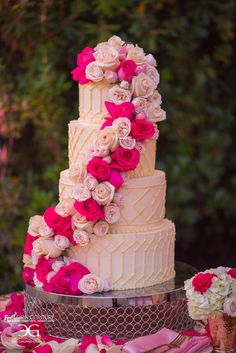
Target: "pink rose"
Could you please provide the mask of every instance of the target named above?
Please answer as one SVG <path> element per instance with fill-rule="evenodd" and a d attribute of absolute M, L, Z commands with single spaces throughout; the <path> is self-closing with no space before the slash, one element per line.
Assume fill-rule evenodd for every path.
<path fill-rule="evenodd" d="M 108 39 L 108 44 L 113 47 L 117 49 L 118 51 L 121 48 L 124 43 L 124 41 L 122 41 L 122 40 L 119 36 L 113 35 L 112 37 Z"/>
<path fill-rule="evenodd" d="M 204 293 L 210 288 L 213 282 L 213 278 L 217 275 L 209 273 L 208 273 L 198 273 L 197 276 L 196 274 L 192 280 L 192 285 L 195 291 L 195 292 Z"/>
<path fill-rule="evenodd" d="M 37 256 L 41 256 L 43 255 L 47 257 L 54 258 L 60 257 L 62 250 L 57 247 L 54 241 L 54 239 L 49 239 L 40 237 L 40 238 L 36 240 L 33 244 L 33 251 Z"/>
<path fill-rule="evenodd" d="M 66 217 L 74 214 L 73 200 L 71 199 L 65 199 L 58 203 L 55 208 L 55 212 L 63 217 Z"/>
<path fill-rule="evenodd" d="M 70 166 L 69 172 L 69 176 L 71 180 L 75 183 L 78 183 L 83 182 L 83 181 L 87 174 L 87 172 L 85 164 L 81 163 L 76 163 L 76 164 L 71 167 Z"/>
<path fill-rule="evenodd" d="M 131 82 L 133 77 L 134 76 L 137 65 L 136 64 L 133 60 L 125 60 L 121 62 L 118 67 L 118 72 L 117 70 L 119 80 L 121 81 L 125 80 L 126 81 Z"/>
<path fill-rule="evenodd" d="M 127 137 L 119 138 L 120 144 L 121 147 L 132 150 L 133 149 L 135 148 L 136 144 L 136 140 L 130 136 L 125 136 Z"/>
<path fill-rule="evenodd" d="M 63 233 L 63 231 L 69 227 L 71 223 L 71 216 L 63 217 L 56 213 L 55 211 L 55 207 L 51 207 L 47 209 L 44 214 L 44 219 L 47 225 L 51 228 L 57 233 L 65 235 Z"/>
<path fill-rule="evenodd" d="M 105 288 L 107 285 L 97 276 L 93 274 L 89 274 L 84 276 L 83 277 L 79 282 L 79 284 L 78 286 L 80 291 L 86 294 L 92 294 L 96 292 L 103 292 Z M 110 290 L 110 289 L 111 288 L 107 289 Z"/>
<path fill-rule="evenodd" d="M 159 92 L 157 91 L 159 90 L 154 90 L 153 94 L 152 95 L 148 97 L 148 101 L 150 102 L 154 101 L 158 101 L 157 102 L 160 106 L 162 102 L 162 98 Z"/>
<path fill-rule="evenodd" d="M 51 278 L 49 283 L 44 285 L 44 289 L 49 292 L 59 293 L 60 294 L 76 295 L 80 295 L 83 293 L 78 289 L 78 284 L 80 280 L 83 276 L 88 274 L 90 273 L 88 269 L 82 265 L 76 262 L 74 262 L 70 264 L 60 268 L 58 272 Z"/>
<path fill-rule="evenodd" d="M 154 58 L 152 54 L 149 54 L 145 56 L 146 63 L 152 66 L 156 67 L 157 65 L 156 59 Z"/>
<path fill-rule="evenodd" d="M 52 267 L 54 260 L 50 259 L 47 259 L 43 256 L 39 258 L 38 262 L 35 267 L 35 272 L 39 281 L 43 283 L 47 283 L 47 276 L 50 271 L 52 271 Z"/>
<path fill-rule="evenodd" d="M 33 242 L 38 239 L 38 237 L 32 236 L 28 233 L 26 236 L 26 238 L 24 248 L 24 254 L 26 254 L 30 256 L 31 256 L 32 251 L 33 247 Z"/>
<path fill-rule="evenodd" d="M 81 246 L 87 246 L 89 242 L 90 238 L 88 233 L 85 231 L 78 229 L 74 231 L 73 237 L 75 244 L 77 244 Z"/>
<path fill-rule="evenodd" d="M 144 73 L 140 73 L 138 76 L 134 76 L 132 82 L 132 90 L 134 97 L 142 97 L 146 98 L 152 95 L 154 91 L 156 86 L 154 82 L 148 75 Z"/>
<path fill-rule="evenodd" d="M 93 176 L 100 182 L 104 181 L 109 180 L 109 179 L 111 175 L 110 165 L 105 161 L 100 158 L 96 157 L 89 161 L 89 162 L 87 166 L 87 171 Z"/>
<path fill-rule="evenodd" d="M 125 60 L 127 56 L 127 48 L 128 47 L 124 46 L 120 48 L 118 54 L 119 52 L 119 59 L 121 60 Z"/>
<path fill-rule="evenodd" d="M 99 205 L 105 205 L 109 204 L 112 200 L 114 195 L 115 189 L 115 188 L 113 185 L 108 182 L 103 182 L 99 184 L 98 184 L 92 194 L 93 199 L 97 201 Z"/>
<path fill-rule="evenodd" d="M 153 81 L 156 87 L 159 83 L 160 81 L 160 76 L 158 72 L 155 67 L 151 66 L 152 65 L 147 65 L 146 73 L 151 79 Z"/>
<path fill-rule="evenodd" d="M 141 120 L 142 119 L 146 120 L 147 118 L 147 113 L 143 112 L 139 112 L 141 113 L 137 113 L 136 116 L 136 120 Z"/>
<path fill-rule="evenodd" d="M 71 193 L 73 198 L 79 201 L 84 201 L 90 198 L 91 197 L 91 193 L 85 184 L 80 183 L 76 185 L 73 188 Z"/>
<path fill-rule="evenodd" d="M 118 222 L 120 218 L 120 211 L 118 205 L 114 203 L 112 203 L 104 207 L 105 219 L 109 224 L 112 224 Z"/>
<path fill-rule="evenodd" d="M 105 101 L 105 105 L 108 112 L 111 116 L 111 117 L 115 118 L 122 117 L 126 117 L 130 119 L 128 120 L 133 120 L 133 115 L 135 108 L 132 102 L 124 102 L 118 105 L 111 102 Z"/>
<path fill-rule="evenodd" d="M 60 235 L 56 235 L 54 238 L 54 243 L 57 248 L 62 251 L 66 250 L 70 245 L 70 243 L 69 239 L 64 236 Z"/>
<path fill-rule="evenodd" d="M 86 217 L 88 221 L 92 221 L 94 222 L 100 219 L 104 219 L 104 213 L 100 206 L 99 205 L 94 199 L 91 198 L 87 200 L 82 202 L 76 201 L 74 205 L 75 208 L 81 215 Z"/>
<path fill-rule="evenodd" d="M 113 47 L 105 43 L 101 43 L 100 45 L 96 47 L 96 49 L 94 53 L 94 56 L 96 60 L 96 63 L 105 71 L 113 71 L 116 69 L 119 62 L 119 55 L 117 50 Z"/>
<path fill-rule="evenodd" d="M 147 139 L 152 138 L 155 133 L 155 128 L 153 123 L 149 121 L 142 119 L 134 121 L 131 124 L 131 136 L 135 138 L 137 142 L 138 141 L 142 141 Z"/>
<path fill-rule="evenodd" d="M 236 296 L 232 296 L 230 297 L 225 299 L 224 306 L 223 305 L 224 313 L 226 313 L 228 315 L 232 317 L 236 317 Z"/>
<path fill-rule="evenodd" d="M 33 269 L 28 267 L 24 267 L 22 274 L 23 281 L 31 286 L 35 287 L 33 279 L 34 275 L 34 271 Z"/>
<path fill-rule="evenodd" d="M 127 59 L 130 59 L 134 61 L 137 65 L 144 64 L 146 62 L 145 58 L 145 54 L 143 48 L 141 48 L 137 45 L 134 46 L 133 44 L 128 44 L 127 47 L 128 52 L 127 57 Z"/>
<path fill-rule="evenodd" d="M 135 148 L 132 150 L 120 147 L 112 154 L 112 159 L 111 168 L 113 168 L 123 172 L 127 172 L 136 168 L 140 160 L 140 155 L 139 151 Z"/>
<path fill-rule="evenodd" d="M 82 52 L 77 55 L 77 65 L 86 66 L 91 62 L 95 60 L 94 57 L 94 49 L 90 47 L 85 47 L 82 51 Z"/>
<path fill-rule="evenodd" d="M 84 178 L 84 183 L 90 191 L 93 191 L 96 187 L 98 183 L 97 179 L 91 175 L 89 173 L 85 179 Z"/>
<path fill-rule="evenodd" d="M 103 80 L 104 75 L 103 71 L 99 65 L 95 62 L 92 62 L 88 64 L 85 70 L 86 78 L 94 82 L 98 82 L 102 80 Z"/>
<path fill-rule="evenodd" d="M 118 133 L 117 131 L 114 127 L 108 126 L 109 127 L 105 127 L 102 131 L 101 129 L 98 135 L 97 140 L 98 145 L 105 149 L 112 151 L 113 151 L 118 147 L 119 143 L 118 137 Z"/>
<path fill-rule="evenodd" d="M 136 67 L 135 75 L 137 76 L 141 73 L 146 73 L 146 64 L 141 64 L 143 65 L 140 65 Z"/>
<path fill-rule="evenodd" d="M 119 138 L 123 138 L 128 136 L 131 130 L 131 124 L 129 119 L 124 117 L 120 117 L 120 118 L 115 119 L 113 123 L 113 129 L 114 127 L 117 131 Z M 117 146 L 118 148 L 118 144 L 117 142 Z"/>
<path fill-rule="evenodd" d="M 131 99 L 131 94 L 129 90 L 124 89 L 117 85 L 114 85 L 113 87 L 109 89 L 108 94 L 109 100 L 114 103 L 116 104 L 120 104 L 124 102 L 129 102 Z"/>
<path fill-rule="evenodd" d="M 117 190 L 121 187 L 124 182 L 124 178 L 122 176 L 117 170 L 113 169 L 111 172 L 111 176 L 109 180 L 109 183 L 113 185 L 115 188 L 115 190 Z"/>
<path fill-rule="evenodd" d="M 117 81 L 118 77 L 117 73 L 114 71 L 106 71 L 104 76 L 105 80 L 106 80 L 110 83 L 115 83 Z"/>
<path fill-rule="evenodd" d="M 77 229 L 86 231 L 87 232 L 90 234 L 92 233 L 93 227 L 93 222 L 87 220 L 86 217 L 81 215 L 77 212 L 76 213 L 72 218 L 72 229 L 75 230 Z"/>
<path fill-rule="evenodd" d="M 134 104 L 135 108 L 135 112 L 138 113 L 142 112 L 146 112 L 147 108 L 147 100 L 145 98 L 139 97 L 138 98 L 134 98 L 132 102 Z"/>
<path fill-rule="evenodd" d="M 105 236 L 108 232 L 109 228 L 109 224 L 105 221 L 98 221 L 94 226 L 93 231 L 95 235 L 101 237 Z"/>

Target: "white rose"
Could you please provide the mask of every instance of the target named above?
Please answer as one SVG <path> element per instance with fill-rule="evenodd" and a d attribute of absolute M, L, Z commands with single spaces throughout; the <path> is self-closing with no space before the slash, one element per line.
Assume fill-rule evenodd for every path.
<path fill-rule="evenodd" d="M 136 140 L 130 136 L 127 136 L 119 139 L 120 145 L 122 147 L 127 149 L 131 149 L 135 148 L 136 144 Z"/>
<path fill-rule="evenodd" d="M 85 72 L 86 78 L 94 82 L 98 82 L 104 79 L 104 74 L 102 68 L 95 62 L 90 62 L 87 66 Z"/>
<path fill-rule="evenodd" d="M 137 45 L 134 46 L 133 44 L 128 44 L 127 47 L 128 54 L 127 55 L 127 59 L 133 60 L 137 65 L 140 65 L 146 63 L 145 54 L 143 48 L 141 48 Z"/>
<path fill-rule="evenodd" d="M 93 231 L 95 235 L 100 237 L 104 236 L 108 233 L 109 229 L 109 224 L 105 221 L 101 221 L 103 220 L 99 221 L 94 225 Z"/>
<path fill-rule="evenodd" d="M 124 43 L 124 41 L 122 41 L 122 39 L 118 36 L 115 35 L 113 36 L 112 37 L 108 39 L 108 44 L 118 50 L 121 48 Z"/>
<path fill-rule="evenodd" d="M 119 208 L 116 203 L 112 203 L 104 207 L 105 219 L 109 224 L 112 224 L 118 222 L 120 218 L 120 212 Z"/>
<path fill-rule="evenodd" d="M 33 250 L 36 255 L 39 256 L 43 255 L 49 258 L 56 258 L 60 256 L 62 251 L 56 247 L 55 242 L 54 244 L 54 239 L 50 239 L 42 238 L 42 237 L 38 239 L 33 243 Z"/>
<path fill-rule="evenodd" d="M 93 229 L 93 222 L 87 220 L 86 217 L 83 216 L 78 213 L 76 213 L 76 214 L 72 216 L 72 220 L 71 221 L 72 225 L 72 229 L 74 230 L 78 229 L 83 230 L 91 234 Z"/>
<path fill-rule="evenodd" d="M 108 44 L 104 43 L 96 47 L 94 54 L 93 54 L 96 60 L 97 65 L 101 67 L 104 71 L 114 71 L 117 67 L 119 63 L 119 54 L 117 50 L 113 47 Z"/>
<path fill-rule="evenodd" d="M 43 237 L 49 237 L 53 236 L 54 232 L 53 229 L 48 226 L 44 220 L 43 218 L 42 221 L 38 229 L 39 235 Z"/>
<path fill-rule="evenodd" d="M 55 208 L 55 212 L 63 217 L 70 216 L 68 215 L 73 215 L 75 212 L 75 210 L 73 206 L 74 204 L 74 200 L 72 199 L 65 199 L 58 203 L 56 207 Z"/>
<path fill-rule="evenodd" d="M 64 236 L 60 235 L 56 235 L 54 238 L 54 243 L 57 248 L 62 251 L 66 250 L 70 245 L 70 242 L 68 238 Z"/>
<path fill-rule="evenodd" d="M 73 234 L 73 238 L 76 243 L 77 244 L 81 246 L 87 246 L 90 240 L 89 234 L 85 231 L 80 229 L 76 229 L 78 230 L 75 230 Z"/>
<path fill-rule="evenodd" d="M 145 56 L 146 63 L 152 66 L 156 67 L 157 65 L 156 59 L 154 58 L 152 54 L 149 54 Z"/>
<path fill-rule="evenodd" d="M 134 76 L 132 80 L 132 90 L 134 97 L 144 97 L 144 98 L 148 97 L 152 95 L 155 89 L 155 85 L 153 81 L 148 75 L 144 73 L 140 73 L 138 76 Z"/>
<path fill-rule="evenodd" d="M 125 117 L 120 117 L 114 120 L 112 126 L 116 129 L 119 138 L 123 138 L 129 135 L 129 134 L 131 130 L 131 124 L 129 119 Z"/>
<path fill-rule="evenodd" d="M 114 127 L 110 126 L 106 127 L 102 130 L 99 133 L 97 140 L 97 142 L 102 148 L 107 149 L 113 152 L 119 145 L 118 133 L 116 129 Z"/>
<path fill-rule="evenodd" d="M 75 183 L 79 183 L 83 181 L 87 174 L 87 170 L 85 164 L 83 163 L 76 163 L 74 166 L 70 167 L 69 172 L 69 176 L 71 180 Z"/>
<path fill-rule="evenodd" d="M 147 65 L 146 72 L 147 75 L 151 78 L 155 85 L 156 87 L 159 84 L 160 80 L 160 76 L 158 72 L 155 67 L 151 66 L 152 65 Z"/>
<path fill-rule="evenodd" d="M 92 193 L 93 198 L 101 205 L 108 205 L 112 200 L 114 195 L 115 189 L 115 187 L 111 184 L 109 182 L 105 181 L 97 185 L 95 189 Z"/>
<path fill-rule="evenodd" d="M 80 183 L 76 185 L 75 185 L 72 190 L 71 194 L 73 198 L 81 202 L 86 200 L 90 198 L 91 197 L 91 193 L 85 184 Z"/>
<path fill-rule="evenodd" d="M 109 89 L 108 94 L 108 96 L 109 100 L 116 104 L 120 104 L 124 102 L 127 102 L 131 100 L 131 92 L 128 90 L 122 88 L 117 85 L 114 85 L 113 87 Z"/>

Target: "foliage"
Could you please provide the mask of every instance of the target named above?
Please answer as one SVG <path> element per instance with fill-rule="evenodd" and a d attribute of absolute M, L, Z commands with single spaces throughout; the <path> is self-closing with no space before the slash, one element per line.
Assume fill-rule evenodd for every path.
<path fill-rule="evenodd" d="M 67 122 L 77 117 L 77 87 L 70 79 L 70 71 L 75 65 L 76 53 L 87 45 L 93 46 L 98 42 L 105 40 L 113 34 L 117 34 L 127 41 L 136 42 L 147 51 L 154 53 L 158 61 L 161 78 L 160 90 L 162 94 L 168 120 L 160 125 L 161 135 L 158 145 L 158 168 L 166 170 L 168 179 L 168 216 L 177 223 L 177 258 L 191 262 L 200 267 L 221 264 L 235 265 L 233 261 L 235 257 L 231 249 L 234 245 L 234 239 L 236 199 L 232 191 L 236 189 L 235 162 L 235 111 L 236 71 L 233 64 L 235 60 L 235 15 L 236 5 L 234 0 L 191 0 L 187 1 L 167 0 L 109 0 L 74 0 L 68 1 L 2 0 L 0 4 L 1 55 L 0 60 L 0 195 L 1 199 L 0 206 L 0 291 L 20 288 L 21 256 L 29 216 L 39 213 L 51 203 L 56 203 L 59 171 L 67 168 Z"/>

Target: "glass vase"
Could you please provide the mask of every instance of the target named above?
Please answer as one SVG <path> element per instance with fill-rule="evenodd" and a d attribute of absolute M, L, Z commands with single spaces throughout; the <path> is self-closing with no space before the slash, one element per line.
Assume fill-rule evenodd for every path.
<path fill-rule="evenodd" d="M 226 314 L 215 314 L 209 316 L 208 320 L 210 333 L 212 338 L 212 343 L 214 348 L 213 352 L 218 353 L 236 353 L 235 338 L 236 340 L 236 319 Z"/>

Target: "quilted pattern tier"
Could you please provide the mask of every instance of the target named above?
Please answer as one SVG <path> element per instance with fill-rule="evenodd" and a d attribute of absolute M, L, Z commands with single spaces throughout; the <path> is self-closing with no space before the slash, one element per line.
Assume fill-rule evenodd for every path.
<path fill-rule="evenodd" d="M 117 233 L 134 233 L 142 231 L 144 232 L 156 229 L 160 221 L 164 219 L 165 215 L 165 207 L 166 185 L 165 173 L 161 171 L 155 171 L 154 176 L 135 179 L 130 179 L 119 191 L 122 197 L 122 202 L 120 206 L 120 220 L 109 228 L 112 234 Z M 61 172 L 59 187 L 60 201 L 71 197 L 71 191 L 74 185 L 68 175 L 68 170 Z"/>
<path fill-rule="evenodd" d="M 85 158 L 88 148 L 95 143 L 99 127 L 99 125 L 86 123 L 79 120 L 74 120 L 69 123 L 69 166 L 73 165 L 79 161 L 81 161 Z M 149 140 L 144 143 L 144 149 L 141 153 L 140 163 L 135 170 L 128 173 L 130 178 L 136 178 L 148 176 L 153 175 L 155 166 L 156 146 L 156 141 L 152 140 Z"/>
<path fill-rule="evenodd" d="M 105 237 L 100 237 L 92 236 L 90 243 L 82 249 L 78 246 L 73 247 L 69 252 L 70 257 L 88 267 L 92 273 L 94 273 L 102 278 L 107 278 L 111 283 L 113 289 L 121 290 L 139 288 L 150 286 L 170 280 L 175 276 L 174 265 L 174 256 L 175 226 L 170 220 L 164 219 L 155 230 L 148 232 L 139 232 L 127 234 L 111 234 Z"/>

